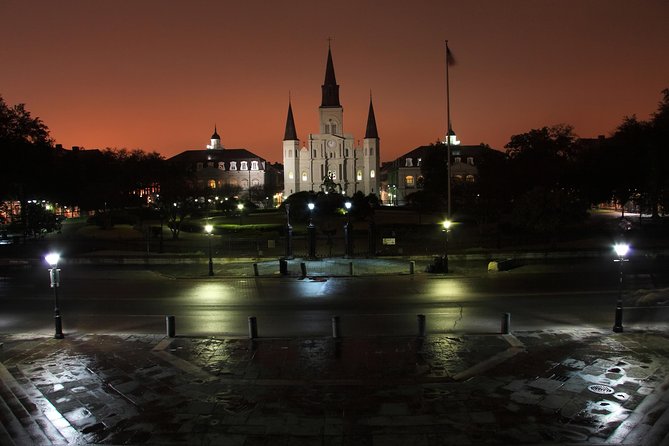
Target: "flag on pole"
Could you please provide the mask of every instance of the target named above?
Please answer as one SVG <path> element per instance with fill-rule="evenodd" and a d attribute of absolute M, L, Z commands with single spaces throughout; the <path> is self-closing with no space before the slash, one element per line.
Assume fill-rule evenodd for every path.
<path fill-rule="evenodd" d="M 447 62 L 448 66 L 452 66 L 456 64 L 455 58 L 454 58 L 453 54 L 448 46 L 449 45 L 446 45 L 446 49 L 447 55 L 446 53 Z"/>

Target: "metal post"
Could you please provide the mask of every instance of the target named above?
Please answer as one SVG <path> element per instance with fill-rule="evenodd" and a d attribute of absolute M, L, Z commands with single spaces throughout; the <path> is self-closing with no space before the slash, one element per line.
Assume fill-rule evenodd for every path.
<path fill-rule="evenodd" d="M 166 316 L 166 332 L 168 337 L 170 338 L 174 338 L 175 336 L 175 316 Z"/>
<path fill-rule="evenodd" d="M 249 337 L 250 339 L 254 339 L 258 337 L 257 326 L 257 321 L 255 316 L 252 316 L 248 317 L 248 329 Z"/>
<path fill-rule="evenodd" d="M 510 334 L 510 317 L 510 313 L 505 313 L 502 315 L 501 324 L 501 334 Z"/>
<path fill-rule="evenodd" d="M 354 266 L 353 262 L 349 262 L 349 275 L 352 276 L 354 275 Z"/>
<path fill-rule="evenodd" d="M 623 280 L 623 265 L 625 260 L 624 255 L 620 255 L 618 260 L 619 264 L 619 277 L 618 296 L 615 313 L 615 319 L 613 328 L 613 332 L 620 333 L 624 331 L 623 324 L 623 309 L 622 302 Z"/>
<path fill-rule="evenodd" d="M 336 339 L 340 337 L 341 336 L 340 331 L 340 320 L 339 316 L 333 316 L 332 319 L 332 337 Z"/>
<path fill-rule="evenodd" d="M 259 272 L 258 265 L 257 263 L 253 263 L 254 275 L 255 276 L 259 276 Z"/>
<path fill-rule="evenodd" d="M 415 261 L 410 261 L 409 268 L 409 273 L 413 275 L 415 271 Z"/>
<path fill-rule="evenodd" d="M 316 256 L 316 230 L 315 226 L 311 220 L 310 221 L 307 229 L 308 231 L 309 254 L 308 255 L 310 259 L 314 259 Z"/>
<path fill-rule="evenodd" d="M 59 277 L 60 269 L 56 267 L 49 269 L 51 282 L 51 286 L 54 290 L 54 318 L 55 330 L 54 339 L 63 339 L 64 335 L 62 331 L 62 321 L 59 309 L 59 298 L 58 294 L 59 282 Z"/>
<path fill-rule="evenodd" d="M 283 277 L 284 276 L 288 275 L 288 264 L 287 260 L 283 259 L 281 259 L 279 260 L 280 264 L 280 273 Z"/>
<path fill-rule="evenodd" d="M 301 277 L 306 277 L 307 275 L 306 263 L 302 262 L 300 263 L 301 273 Z"/>
<path fill-rule="evenodd" d="M 290 204 L 285 204 L 286 212 L 286 246 L 285 259 L 293 259 L 292 244 L 292 227 L 290 223 Z"/>
<path fill-rule="evenodd" d="M 353 232 L 352 224 L 350 220 L 350 213 L 349 218 L 347 222 L 344 227 L 345 237 L 345 258 L 349 258 L 353 257 L 353 235 L 352 230 Z"/>
<path fill-rule="evenodd" d="M 214 275 L 213 267 L 212 248 L 211 239 L 212 235 L 208 233 L 209 245 L 209 268 L 208 273 L 209 277 Z"/>
<path fill-rule="evenodd" d="M 426 335 L 426 316 L 421 314 L 419 314 L 418 316 L 417 314 L 418 332 L 418 336 L 421 337 L 425 337 Z"/>

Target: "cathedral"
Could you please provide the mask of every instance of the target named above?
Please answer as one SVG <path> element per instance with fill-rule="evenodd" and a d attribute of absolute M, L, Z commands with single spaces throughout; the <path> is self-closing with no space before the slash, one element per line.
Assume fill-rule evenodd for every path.
<path fill-rule="evenodd" d="M 284 182 L 284 199 L 294 193 L 304 191 L 338 192 L 350 196 L 359 191 L 366 195 L 372 194 L 379 195 L 379 184 L 378 177 L 380 165 L 380 140 L 378 135 L 371 95 L 365 135 L 361 146 L 356 146 L 353 134 L 345 133 L 343 109 L 339 99 L 339 86 L 336 80 L 331 48 L 328 46 L 328 51 L 324 83 L 322 87 L 322 101 L 319 108 L 320 126 L 318 133 L 309 134 L 307 141 L 301 141 L 298 137 L 292 111 L 292 105 L 289 99 L 285 132 L 283 144 Z"/>

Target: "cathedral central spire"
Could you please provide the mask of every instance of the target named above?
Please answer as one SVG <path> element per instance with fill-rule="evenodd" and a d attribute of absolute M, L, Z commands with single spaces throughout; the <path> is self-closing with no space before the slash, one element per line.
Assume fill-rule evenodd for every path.
<path fill-rule="evenodd" d="M 324 83 L 322 86 L 322 100 L 321 107 L 341 107 L 339 100 L 339 85 L 337 85 L 330 45 L 328 47 L 328 53 Z"/>

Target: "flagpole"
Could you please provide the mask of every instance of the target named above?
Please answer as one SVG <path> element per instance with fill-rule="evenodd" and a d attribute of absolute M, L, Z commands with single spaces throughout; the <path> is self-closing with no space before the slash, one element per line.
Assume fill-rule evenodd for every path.
<path fill-rule="evenodd" d="M 451 122 L 450 117 L 450 96 L 449 73 L 449 55 L 448 40 L 445 40 L 446 50 L 446 91 L 447 113 L 447 130 L 446 134 L 447 148 L 447 192 L 448 210 L 447 214 L 449 222 L 451 219 L 451 154 L 450 131 Z"/>

